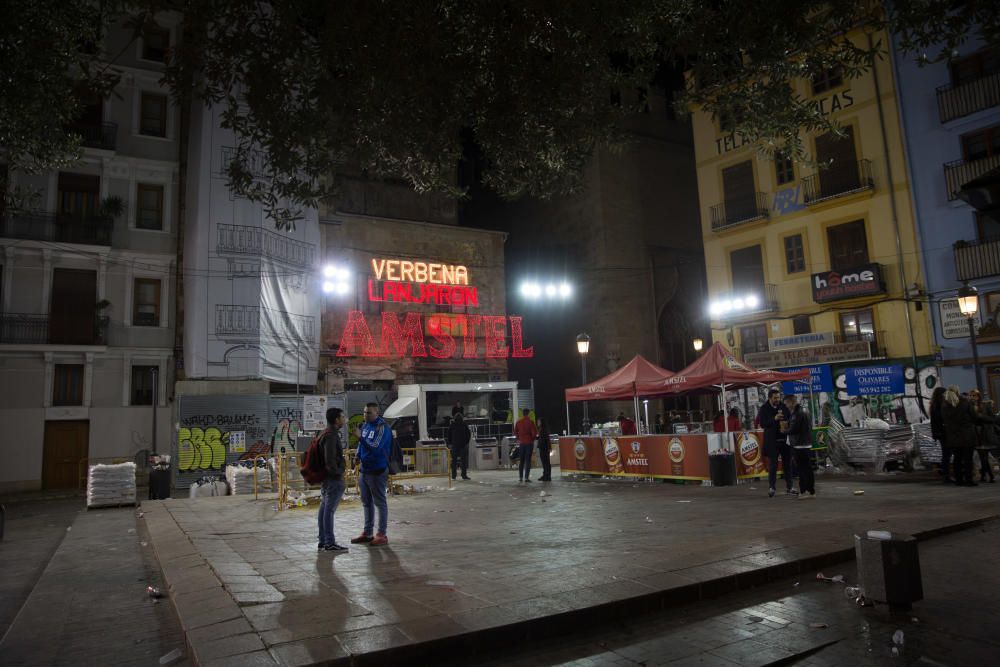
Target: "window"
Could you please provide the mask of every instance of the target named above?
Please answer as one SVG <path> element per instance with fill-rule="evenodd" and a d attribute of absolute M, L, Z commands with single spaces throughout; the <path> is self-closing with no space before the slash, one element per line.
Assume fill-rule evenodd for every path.
<path fill-rule="evenodd" d="M 863 265 L 869 262 L 864 220 L 855 221 L 831 227 L 827 230 L 831 270 L 842 271 Z"/>
<path fill-rule="evenodd" d="M 154 374 L 158 372 L 158 366 L 136 365 L 132 365 L 131 390 L 131 405 L 153 405 Z"/>
<path fill-rule="evenodd" d="M 842 128 L 843 136 L 838 136 L 832 132 L 818 136 L 815 141 L 817 161 L 826 166 L 818 171 L 821 198 L 831 196 L 857 189 L 860 185 L 860 181 L 855 146 L 853 126 L 846 126 Z"/>
<path fill-rule="evenodd" d="M 971 56 L 954 61 L 951 65 L 951 76 L 952 84 L 956 86 L 965 84 L 995 73 L 1000 72 L 1000 49 L 994 48 L 988 48 L 971 55 Z"/>
<path fill-rule="evenodd" d="M 146 60 L 160 62 L 166 62 L 167 51 L 170 44 L 170 31 L 154 24 L 145 28 L 144 27 L 142 36 L 143 44 L 142 58 Z"/>
<path fill-rule="evenodd" d="M 799 316 L 795 316 L 792 321 L 793 325 L 793 335 L 799 335 L 811 333 L 811 319 L 809 315 L 801 315 Z"/>
<path fill-rule="evenodd" d="M 731 252 L 730 257 L 733 288 L 742 292 L 757 292 L 758 297 L 763 297 L 762 292 L 765 284 L 761 248 L 760 244 Z"/>
<path fill-rule="evenodd" d="M 768 347 L 767 328 L 765 324 L 740 327 L 741 350 L 744 354 L 758 352 L 768 351 Z"/>
<path fill-rule="evenodd" d="M 140 123 L 139 132 L 144 135 L 160 137 L 166 137 L 167 98 L 165 95 L 143 92 L 141 96 L 140 105 Z"/>
<path fill-rule="evenodd" d="M 844 312 L 840 314 L 840 322 L 842 335 L 845 341 L 870 341 L 874 340 L 874 330 L 873 311 L 869 309 L 850 312 Z"/>
<path fill-rule="evenodd" d="M 160 296 L 161 284 L 160 280 L 140 278 L 134 280 L 133 319 L 133 326 L 160 326 Z"/>
<path fill-rule="evenodd" d="M 792 158 L 778 151 L 775 155 L 775 162 L 776 182 L 779 186 L 795 180 L 794 165 Z"/>
<path fill-rule="evenodd" d="M 843 81 L 842 71 L 838 68 L 830 68 L 814 77 L 812 81 L 812 94 L 817 95 L 829 91 L 842 85 Z"/>
<path fill-rule="evenodd" d="M 163 230 L 163 201 L 164 191 L 163 186 L 140 184 L 137 187 L 137 207 L 136 228 L 148 230 Z"/>
<path fill-rule="evenodd" d="M 802 234 L 789 236 L 784 238 L 784 246 L 786 261 L 786 272 L 789 274 L 801 272 L 805 270 L 804 248 Z"/>
<path fill-rule="evenodd" d="M 972 161 L 982 159 L 996 155 L 1000 155 L 1000 126 L 994 126 L 979 131 L 962 136 L 961 140 L 962 144 L 963 157 L 967 161 Z"/>
<path fill-rule="evenodd" d="M 63 216 L 81 219 L 88 219 L 94 216 L 99 204 L 100 177 L 74 173 L 60 172 L 58 176 L 58 213 Z"/>
<path fill-rule="evenodd" d="M 722 170 L 725 210 L 725 218 L 726 222 L 749 220 L 756 217 L 755 192 L 752 162 L 748 160 Z"/>
<path fill-rule="evenodd" d="M 979 241 L 993 241 L 1000 240 L 1000 220 L 978 211 L 974 213 Z"/>
<path fill-rule="evenodd" d="M 83 388 L 84 366 L 75 364 L 56 364 L 54 368 L 52 406 L 79 406 L 83 404 Z"/>

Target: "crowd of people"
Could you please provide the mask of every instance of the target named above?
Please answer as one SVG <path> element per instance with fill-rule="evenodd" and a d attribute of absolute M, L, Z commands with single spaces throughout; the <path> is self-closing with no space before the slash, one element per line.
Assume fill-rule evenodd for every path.
<path fill-rule="evenodd" d="M 978 453 L 980 465 L 979 481 L 993 483 L 996 479 L 989 460 L 991 451 L 1000 451 L 1000 420 L 992 401 L 983 401 L 979 390 L 975 389 L 963 394 L 958 386 L 952 385 L 947 388 L 937 387 L 931 396 L 931 422 L 932 436 L 940 444 L 942 452 L 941 474 L 945 483 L 963 486 L 978 486 L 973 474 L 974 462 L 974 451 Z"/>
<path fill-rule="evenodd" d="M 797 496 L 801 499 L 810 499 L 816 496 L 815 479 L 811 458 L 812 436 L 812 417 L 799 401 L 795 394 L 787 394 L 782 399 L 780 390 L 770 389 L 766 402 L 759 409 L 757 419 L 764 433 L 764 455 L 769 462 L 768 477 L 768 496 L 773 498 L 776 493 L 777 469 L 779 458 L 787 494 Z M 799 482 L 799 490 L 794 489 L 792 467 L 793 459 Z"/>

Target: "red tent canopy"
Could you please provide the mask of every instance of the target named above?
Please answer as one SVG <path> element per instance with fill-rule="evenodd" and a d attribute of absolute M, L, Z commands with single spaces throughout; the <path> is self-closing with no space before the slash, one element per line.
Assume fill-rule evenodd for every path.
<path fill-rule="evenodd" d="M 727 390 L 786 381 L 804 380 L 810 375 L 808 370 L 785 372 L 755 369 L 747 364 L 736 359 L 731 351 L 726 348 L 720 342 L 715 342 L 701 357 L 684 369 L 660 381 L 637 383 L 637 391 L 642 396 L 664 396 L 703 391 L 718 391 L 724 384 Z"/>
<path fill-rule="evenodd" d="M 646 395 L 636 389 L 639 384 L 654 386 L 661 392 L 662 382 L 670 378 L 674 374 L 654 364 L 637 354 L 632 360 L 614 372 L 596 381 L 580 387 L 565 390 L 566 401 L 607 400 L 631 399 L 637 395 Z"/>

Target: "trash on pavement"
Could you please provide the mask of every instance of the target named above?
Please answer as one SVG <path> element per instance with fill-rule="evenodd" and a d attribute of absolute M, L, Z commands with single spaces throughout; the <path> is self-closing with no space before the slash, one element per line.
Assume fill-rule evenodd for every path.
<path fill-rule="evenodd" d="M 849 586 L 844 589 L 845 597 L 852 600 L 856 600 L 860 595 L 860 587 L 856 586 Z"/>
<path fill-rule="evenodd" d="M 864 495 L 865 491 L 863 490 L 855 490 L 853 493 L 853 495 L 857 496 Z"/>
<path fill-rule="evenodd" d="M 816 622 L 818 623 L 810 623 L 810 628 L 821 629 L 830 627 L 825 623 L 820 623 Z"/>
<path fill-rule="evenodd" d="M 897 629 L 892 636 L 892 640 L 895 645 L 899 646 L 903 646 L 905 642 L 904 632 L 900 629 Z"/>
<path fill-rule="evenodd" d="M 439 586 L 452 587 L 455 585 L 453 581 L 443 580 L 431 580 L 426 583 L 432 586 Z"/>
<path fill-rule="evenodd" d="M 140 543 L 142 547 L 147 547 L 148 545 L 149 544 L 145 541 L 141 541 Z"/>
<path fill-rule="evenodd" d="M 183 654 L 180 649 L 174 649 L 161 657 L 159 660 L 159 665 L 169 665 L 183 657 Z"/>
<path fill-rule="evenodd" d="M 818 580 L 831 582 L 844 583 L 844 575 L 836 575 L 832 577 L 827 577 L 821 572 L 816 574 L 816 579 Z"/>
<path fill-rule="evenodd" d="M 160 589 L 156 587 L 152 586 L 148 586 L 146 590 L 149 597 L 154 599 L 162 597 L 162 593 Z"/>
<path fill-rule="evenodd" d="M 868 530 L 867 535 L 868 539 L 879 540 L 891 540 L 892 536 L 891 532 L 887 531 L 877 530 Z"/>
<path fill-rule="evenodd" d="M 545 497 L 549 495 L 543 490 L 544 491 L 540 491 L 540 497 Z"/>
<path fill-rule="evenodd" d="M 800 586 L 800 582 L 795 582 L 793 585 L 793 587 L 798 587 Z"/>

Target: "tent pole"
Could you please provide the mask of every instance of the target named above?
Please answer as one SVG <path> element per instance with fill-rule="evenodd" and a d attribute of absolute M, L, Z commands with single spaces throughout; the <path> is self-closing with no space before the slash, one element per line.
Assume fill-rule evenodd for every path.
<path fill-rule="evenodd" d="M 568 435 L 572 433 L 570 422 L 570 418 L 569 401 L 565 401 L 566 409 L 566 424 L 567 428 L 566 433 Z"/>

